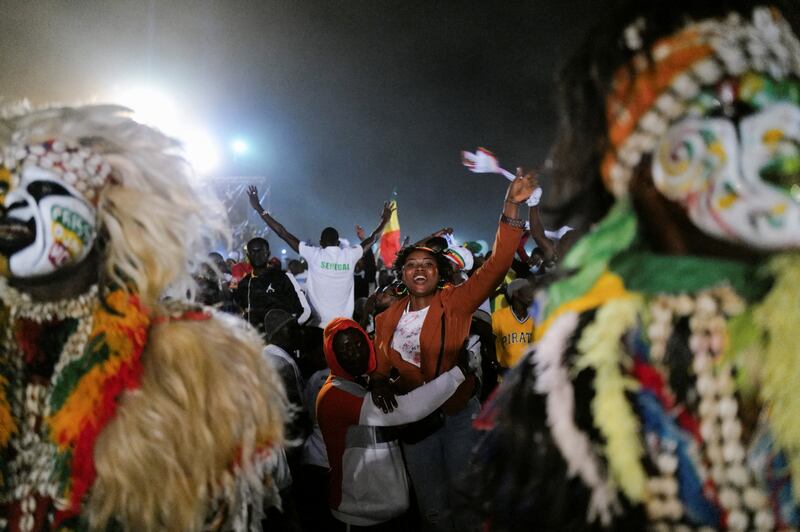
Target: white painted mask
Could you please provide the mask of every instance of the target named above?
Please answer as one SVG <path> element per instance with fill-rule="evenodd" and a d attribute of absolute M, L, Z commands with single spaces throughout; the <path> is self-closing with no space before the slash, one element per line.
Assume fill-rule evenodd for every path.
<path fill-rule="evenodd" d="M 110 171 L 108 164 L 85 150 L 67 150 L 58 144 L 48 143 L 23 148 L 19 161 L 12 173 L 8 192 L 0 196 L 4 208 L 0 212 L 0 252 L 7 260 L 5 275 L 18 278 L 29 278 L 46 276 L 68 266 L 80 263 L 89 255 L 95 243 L 97 232 L 96 208 L 90 200 L 97 197 L 97 190 Z"/>
<path fill-rule="evenodd" d="M 738 126 L 729 118 L 687 117 L 673 124 L 659 142 L 652 161 L 652 175 L 656 188 L 666 197 L 681 204 L 693 224 L 710 236 L 764 250 L 778 250 L 800 247 L 800 128 L 800 107 L 792 102 L 777 102 L 766 105 L 756 112 L 740 119 Z"/>

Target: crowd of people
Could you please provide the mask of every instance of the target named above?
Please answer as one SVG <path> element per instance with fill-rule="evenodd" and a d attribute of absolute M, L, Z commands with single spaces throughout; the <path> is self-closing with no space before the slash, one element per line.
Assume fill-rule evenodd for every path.
<path fill-rule="evenodd" d="M 372 234 L 356 226 L 356 246 L 328 226 L 317 243 L 301 242 L 259 204 L 257 188 L 249 188 L 250 204 L 268 228 L 301 257 L 285 265 L 270 253 L 270 240 L 255 237 L 228 256 L 204 252 L 225 230 L 194 191 L 173 139 L 135 122 L 118 106 L 19 108 L 0 117 L 0 530 L 64 530 L 517 531 L 526 530 L 791 530 L 800 528 L 800 355 L 800 41 L 779 8 L 790 14 L 793 3 L 722 0 L 718 2 L 621 0 L 560 73 L 561 120 L 545 187 L 535 171 L 519 168 L 502 199 L 494 245 L 486 254 L 454 244 L 450 227 L 406 243 L 387 264 L 378 259 L 374 247 L 394 208 L 385 204 Z M 549 222 L 575 229 L 547 231 L 538 206 L 539 194 L 552 209 Z"/>
<path fill-rule="evenodd" d="M 347 525 L 382 530 L 467 529 L 478 520 L 473 513 L 454 510 L 463 505 L 455 483 L 467 466 L 478 432 L 471 427 L 482 400 L 488 397 L 504 373 L 533 341 L 535 318 L 529 315 L 540 262 L 524 253 L 526 220 L 538 217 L 538 209 L 523 204 L 538 185 L 535 173 L 521 171 L 505 197 L 496 244 L 487 258 L 454 244 L 451 228 L 442 229 L 400 250 L 392 265 L 384 265 L 372 246 L 393 212 L 387 203 L 373 232 L 366 237 L 360 227 L 355 228 L 361 244 L 351 245 L 332 227 L 323 228 L 318 245 L 300 241 L 259 204 L 257 188 L 248 189 L 252 207 L 271 230 L 301 256 L 284 267 L 280 261 L 271 260 L 268 241 L 257 236 L 246 243 L 243 263 L 212 253 L 198 277 L 197 301 L 243 317 L 260 331 L 268 345 L 263 351 L 282 379 L 295 415 L 287 428 L 291 443 L 285 448 L 292 486 L 285 485 L 281 525 L 309 530 L 333 530 Z"/>

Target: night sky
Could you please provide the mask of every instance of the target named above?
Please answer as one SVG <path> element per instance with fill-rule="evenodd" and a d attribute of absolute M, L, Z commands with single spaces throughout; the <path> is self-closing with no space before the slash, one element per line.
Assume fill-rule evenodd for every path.
<path fill-rule="evenodd" d="M 220 166 L 211 176 L 254 176 L 254 183 L 271 189 L 269 205 L 274 216 L 299 238 L 316 240 L 322 228 L 331 224 L 352 240 L 354 223 L 373 228 L 382 203 L 397 188 L 401 231 L 415 239 L 443 226 L 453 226 L 459 239 L 492 239 L 506 183 L 502 176 L 469 174 L 460 164 L 459 150 L 487 146 L 511 170 L 518 165 L 541 166 L 553 137 L 555 121 L 553 82 L 557 67 L 568 56 L 602 8 L 600 0 L 558 0 L 514 2 L 381 1 L 377 0 L 341 1 L 43 1 L 2 2 L 0 22 L 0 94 L 11 100 L 27 97 L 35 104 L 114 101 L 113 95 L 133 86 L 154 86 L 167 91 L 186 117 L 209 128 L 224 153 Z M 249 142 L 249 153 L 232 157 L 227 144 L 238 135 Z M 270 236 L 274 250 L 282 243 Z"/>

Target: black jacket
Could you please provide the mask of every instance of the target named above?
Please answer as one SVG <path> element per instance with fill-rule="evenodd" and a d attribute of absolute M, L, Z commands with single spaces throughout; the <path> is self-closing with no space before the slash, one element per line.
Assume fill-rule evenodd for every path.
<path fill-rule="evenodd" d="M 293 284 L 284 272 L 270 269 L 256 276 L 252 273 L 245 276 L 237 286 L 236 300 L 243 312 L 243 317 L 253 325 L 261 329 L 263 325 L 264 315 L 270 310 L 275 308 L 284 310 L 292 314 L 296 317 L 302 315 L 303 307 Z"/>

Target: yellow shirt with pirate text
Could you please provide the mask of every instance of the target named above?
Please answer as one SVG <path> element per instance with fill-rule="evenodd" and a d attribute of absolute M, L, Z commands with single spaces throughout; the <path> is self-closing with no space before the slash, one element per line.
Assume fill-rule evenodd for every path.
<path fill-rule="evenodd" d="M 492 325 L 494 334 L 496 338 L 496 354 L 498 362 L 502 367 L 511 368 L 520 358 L 529 346 L 533 343 L 535 326 L 533 318 L 527 316 L 521 322 L 514 314 L 510 306 L 495 310 L 492 316 Z"/>

